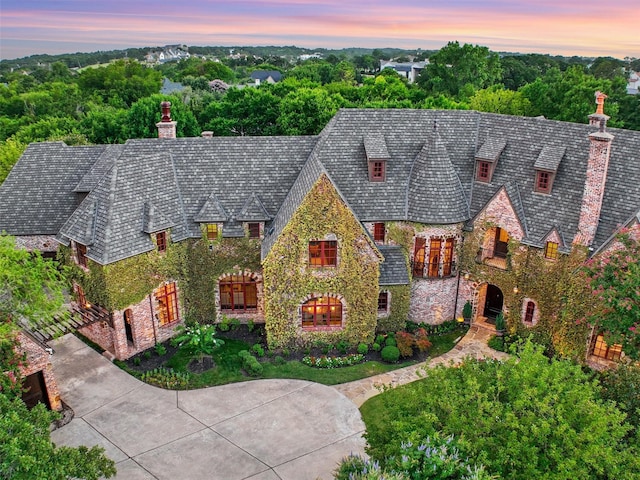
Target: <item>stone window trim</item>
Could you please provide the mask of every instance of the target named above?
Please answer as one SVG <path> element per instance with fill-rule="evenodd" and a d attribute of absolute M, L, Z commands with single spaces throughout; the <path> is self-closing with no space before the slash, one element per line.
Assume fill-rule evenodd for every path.
<path fill-rule="evenodd" d="M 303 332 L 322 332 L 339 331 L 344 328 L 347 308 L 345 300 L 342 295 L 330 293 L 313 293 L 305 297 L 300 304 L 298 310 L 298 323 Z M 318 325 L 318 321 L 324 321 L 326 317 L 327 324 L 322 325 Z M 332 307 L 339 308 L 338 313 L 332 309 Z M 332 319 L 332 311 L 335 316 Z M 326 306 L 327 312 L 323 311 Z M 339 314 L 339 324 L 337 320 Z"/>
<path fill-rule="evenodd" d="M 256 312 L 258 309 L 258 278 L 256 275 L 243 273 L 224 275 L 218 280 L 219 305 L 221 313 L 239 313 Z"/>
<path fill-rule="evenodd" d="M 308 243 L 308 265 L 313 268 L 334 268 L 338 266 L 338 241 L 334 239 L 325 239 L 323 240 L 310 240 Z"/>
<path fill-rule="evenodd" d="M 263 278 L 261 274 L 253 272 L 247 269 L 248 270 L 240 270 L 223 274 L 219 276 L 216 282 L 215 300 L 216 306 L 216 311 L 220 314 L 232 314 L 235 316 L 242 316 L 246 314 L 252 316 L 261 312 L 263 308 L 262 306 L 263 290 Z M 239 276 L 243 276 L 247 280 L 255 285 L 256 289 L 256 307 L 244 310 L 234 309 L 234 310 L 222 308 L 221 293 L 220 284 Z"/>
<path fill-rule="evenodd" d="M 521 314 L 522 322 L 525 326 L 530 327 L 537 325 L 539 318 L 539 314 L 540 314 L 537 302 L 533 299 L 527 297 L 523 299 L 522 306 L 522 310 Z"/>

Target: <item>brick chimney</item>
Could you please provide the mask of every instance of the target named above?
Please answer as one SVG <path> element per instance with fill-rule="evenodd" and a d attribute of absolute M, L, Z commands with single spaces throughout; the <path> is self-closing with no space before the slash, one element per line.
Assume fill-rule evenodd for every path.
<path fill-rule="evenodd" d="M 169 139 L 176 139 L 176 128 L 177 122 L 171 120 L 170 111 L 171 103 L 167 101 L 161 102 L 162 113 L 162 117 L 160 122 L 156 124 L 158 131 L 158 138 Z"/>
<path fill-rule="evenodd" d="M 595 93 L 597 108 L 594 114 L 589 115 L 590 125 L 599 127 L 598 131 L 589 134 L 590 143 L 586 181 L 584 187 L 577 233 L 574 239 L 573 243 L 585 246 L 590 246 L 595 237 L 599 221 L 603 198 L 612 143 L 614 136 L 606 132 L 606 124 L 609 117 L 604 114 L 604 102 L 607 96 L 599 91 Z"/>

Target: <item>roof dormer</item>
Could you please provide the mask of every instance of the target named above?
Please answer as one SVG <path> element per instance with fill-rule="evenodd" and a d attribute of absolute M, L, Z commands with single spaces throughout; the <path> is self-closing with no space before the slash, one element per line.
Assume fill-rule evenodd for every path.
<path fill-rule="evenodd" d="M 384 182 L 386 178 L 387 161 L 391 158 L 390 157 L 383 134 L 378 133 L 376 134 L 369 134 L 364 136 L 364 144 L 367 161 L 369 182 Z"/>
<path fill-rule="evenodd" d="M 488 137 L 475 156 L 476 166 L 476 171 L 475 180 L 481 182 L 490 183 L 500 156 L 506 145 L 506 139 L 495 137 Z"/>
<path fill-rule="evenodd" d="M 540 153 L 534 165 L 535 172 L 534 189 L 535 192 L 546 194 L 550 194 L 557 170 L 566 150 L 566 147 L 545 146 Z"/>

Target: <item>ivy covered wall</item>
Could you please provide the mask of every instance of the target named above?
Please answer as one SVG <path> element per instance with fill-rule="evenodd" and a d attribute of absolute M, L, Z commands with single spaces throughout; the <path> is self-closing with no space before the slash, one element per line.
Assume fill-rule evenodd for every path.
<path fill-rule="evenodd" d="M 410 301 L 410 285 L 393 285 L 391 286 L 381 286 L 381 291 L 388 291 L 390 296 L 390 310 L 388 316 L 378 317 L 377 331 L 384 332 L 392 332 L 404 330 L 408 317 Z"/>
<path fill-rule="evenodd" d="M 524 337 L 532 336 L 535 342 L 545 345 L 549 353 L 554 353 L 562 357 L 584 361 L 587 352 L 590 327 L 583 321 L 591 307 L 593 299 L 581 269 L 587 255 L 586 249 L 575 246 L 570 254 L 560 254 L 557 260 L 545 259 L 542 249 L 527 246 L 514 239 L 509 240 L 506 270 L 487 265 L 479 261 L 481 257 L 479 253 L 486 231 L 495 225 L 489 222 L 476 224 L 473 231 L 466 235 L 461 257 L 461 269 L 468 274 L 477 291 L 485 282 L 499 287 L 504 295 L 504 311 L 509 333 Z M 525 325 L 523 321 L 523 303 L 527 299 L 533 300 L 539 310 L 538 322 L 534 326 Z M 461 299 L 460 304 L 468 299 Z"/>
<path fill-rule="evenodd" d="M 380 259 L 360 223 L 342 200 L 334 187 L 326 176 L 322 175 L 309 192 L 263 261 L 265 301 L 265 316 L 268 344 L 272 348 L 310 344 L 315 341 L 338 341 L 343 339 L 353 344 L 372 341 L 376 330 L 379 268 Z M 302 331 L 300 316 L 300 306 L 308 296 L 335 294 L 343 296 L 346 307 L 343 329 L 329 331 Z M 328 238 L 338 239 L 338 261 L 336 267 L 317 268 L 308 266 L 308 240 L 322 240 Z"/>

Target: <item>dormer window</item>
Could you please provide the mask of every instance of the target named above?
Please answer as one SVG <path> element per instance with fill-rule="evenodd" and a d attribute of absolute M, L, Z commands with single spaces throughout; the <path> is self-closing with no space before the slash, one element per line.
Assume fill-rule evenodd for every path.
<path fill-rule="evenodd" d="M 550 176 L 549 172 L 538 171 L 536 181 L 536 191 L 542 193 L 548 193 L 550 188 Z"/>
<path fill-rule="evenodd" d="M 385 161 L 375 161 L 370 163 L 370 181 L 375 182 L 383 182 L 385 179 Z"/>
<path fill-rule="evenodd" d="M 88 248 L 84 245 L 76 242 L 76 258 L 77 264 L 84 268 L 88 268 L 87 249 Z"/>
<path fill-rule="evenodd" d="M 378 223 L 374 223 L 374 241 L 377 242 L 384 243 L 385 239 L 386 228 L 385 227 L 385 223 L 379 222 Z"/>
<path fill-rule="evenodd" d="M 259 239 L 260 237 L 260 223 L 249 223 L 247 224 L 248 234 L 249 238 L 255 239 Z"/>
<path fill-rule="evenodd" d="M 476 180 L 487 183 L 490 182 L 490 163 L 486 161 L 478 161 L 477 172 Z"/>
<path fill-rule="evenodd" d="M 542 149 L 534 165 L 535 173 L 534 191 L 538 193 L 547 194 L 551 193 L 554 178 L 566 149 L 549 146 L 542 147 Z"/>
<path fill-rule="evenodd" d="M 549 242 L 546 242 L 544 254 L 545 258 L 554 260 L 558 259 L 558 248 L 559 244 L 555 242 L 547 241 Z"/>
<path fill-rule="evenodd" d="M 166 232 L 159 232 L 157 233 L 156 234 L 156 241 L 157 251 L 160 253 L 165 252 L 167 247 L 167 239 Z"/>
<path fill-rule="evenodd" d="M 218 224 L 212 223 L 214 224 L 206 224 L 206 232 L 207 240 L 210 241 L 214 241 L 218 239 L 219 233 L 220 231 L 218 227 Z"/>

